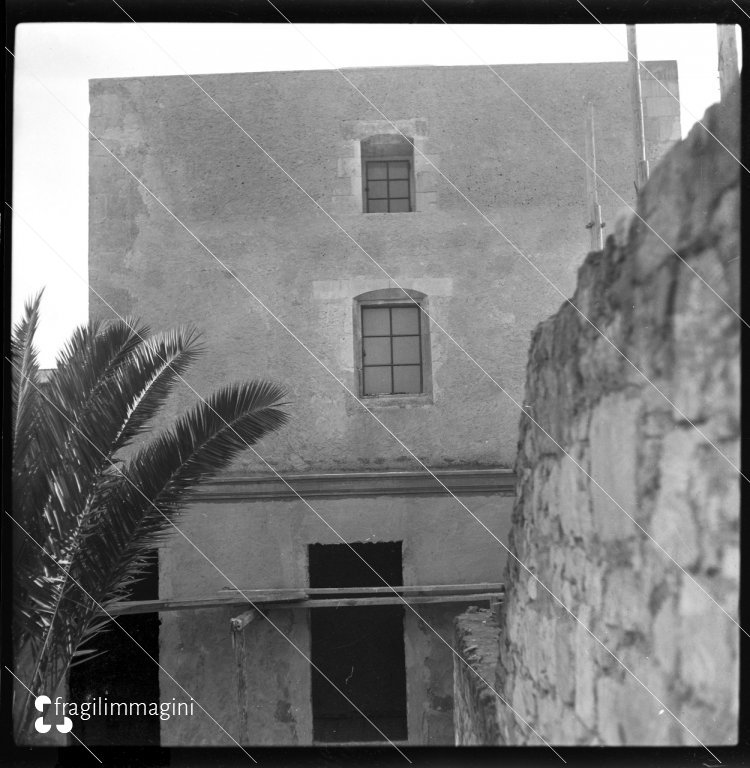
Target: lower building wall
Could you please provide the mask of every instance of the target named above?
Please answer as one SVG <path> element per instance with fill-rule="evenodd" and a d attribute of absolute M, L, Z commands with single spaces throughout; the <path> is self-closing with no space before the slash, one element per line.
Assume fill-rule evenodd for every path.
<path fill-rule="evenodd" d="M 246 737 L 241 736 L 237 689 L 238 673 L 231 639 L 230 620 L 243 609 L 225 608 L 164 612 L 160 631 L 161 701 L 195 699 L 194 714 L 162 721 L 161 740 L 164 746 L 233 745 L 232 738 L 259 745 L 312 744 L 310 642 L 308 609 L 288 608 L 269 610 L 268 620 L 255 619 L 244 630 L 247 701 Z M 160 598 L 183 598 L 212 595 L 232 582 L 244 589 L 291 588 L 308 585 L 308 544 L 339 544 L 342 540 L 299 500 L 196 503 L 179 524 L 186 537 L 199 544 L 203 555 L 178 534 L 160 552 Z M 404 585 L 455 584 L 501 581 L 505 558 L 503 547 L 450 496 L 386 496 L 369 498 L 315 499 L 314 508 L 348 542 L 402 541 Z M 470 604 L 459 602 L 413 606 L 421 618 L 405 608 L 404 631 L 409 743 L 453 745 L 453 619 Z M 512 496 L 469 496 L 462 500 L 501 542 L 506 540 L 512 508 Z M 183 692 L 169 676 L 185 687 Z"/>

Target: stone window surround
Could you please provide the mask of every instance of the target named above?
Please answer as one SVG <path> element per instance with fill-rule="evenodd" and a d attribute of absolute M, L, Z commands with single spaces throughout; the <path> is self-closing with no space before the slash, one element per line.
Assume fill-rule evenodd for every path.
<path fill-rule="evenodd" d="M 415 300 L 423 311 L 429 314 L 427 295 L 417 290 L 394 288 L 388 288 L 370 291 L 354 297 L 353 304 L 354 382 L 355 390 L 361 401 L 371 407 L 400 407 L 433 404 L 433 394 L 430 334 L 430 321 L 424 313 L 421 317 L 421 342 L 423 389 L 421 393 L 395 395 L 391 394 L 363 395 L 363 376 L 361 310 L 363 306 L 392 306 L 397 303 L 413 307 Z M 404 289 L 408 295 L 404 296 Z"/>
<path fill-rule="evenodd" d="M 397 214 L 401 217 L 437 210 L 436 172 L 428 161 L 439 167 L 439 156 L 431 152 L 431 142 L 427 134 L 427 121 L 421 118 L 389 121 L 384 120 L 368 121 L 341 121 L 341 139 L 338 145 L 337 172 L 330 210 L 335 214 L 363 214 L 362 141 L 371 137 L 389 135 L 410 137 L 413 144 L 414 211 Z M 381 216 L 390 216 L 394 214 L 368 213 L 367 217 L 376 219 Z"/>

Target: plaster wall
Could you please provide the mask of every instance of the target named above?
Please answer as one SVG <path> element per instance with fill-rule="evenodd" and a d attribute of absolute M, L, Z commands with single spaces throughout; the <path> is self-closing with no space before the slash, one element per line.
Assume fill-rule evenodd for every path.
<path fill-rule="evenodd" d="M 206 559 L 221 564 L 222 573 L 239 587 L 250 589 L 298 587 L 308 585 L 307 546 L 312 543 L 340 543 L 340 539 L 300 502 L 278 501 L 196 505 L 181 526 L 186 536 L 199 543 L 205 558 L 184 539 L 172 539 L 160 554 L 160 589 L 162 597 L 183 598 L 210 594 L 226 586 L 228 581 Z M 405 585 L 469 583 L 500 580 L 504 562 L 502 549 L 456 501 L 439 497 L 377 498 L 316 500 L 315 509 L 349 542 L 403 541 L 403 581 Z M 271 626 L 271 620 L 303 652 L 309 655 L 308 609 L 270 610 L 269 621 L 255 620 L 245 629 L 250 743 L 259 744 L 309 744 L 312 740 L 310 666 L 303 656 Z M 236 738 L 239 733 L 236 672 L 228 620 L 243 610 L 221 609 L 163 613 L 160 637 L 160 662 L 175 679 L 188 682 L 198 701 Z M 453 744 L 452 634 L 454 617 L 467 607 L 465 602 L 437 605 L 413 606 L 424 621 L 406 607 L 404 624 L 409 741 L 418 744 Z M 193 718 L 173 718 L 162 723 L 162 745 L 230 744 L 230 739 L 198 708 Z M 465 500 L 472 511 L 502 541 L 508 536 L 512 497 L 474 496 Z M 163 672 L 160 681 L 163 700 L 185 697 Z"/>
<path fill-rule="evenodd" d="M 90 160 L 90 278 L 93 287 L 120 313 L 140 316 L 158 328 L 192 322 L 202 329 L 208 351 L 189 379 L 202 393 L 233 379 L 260 376 L 276 379 L 289 388 L 291 426 L 263 442 L 264 456 L 281 471 L 412 467 L 414 461 L 330 375 L 356 390 L 352 333 L 352 298 L 360 292 L 398 285 L 428 294 L 430 314 L 518 401 L 521 397 L 528 333 L 571 292 L 576 269 L 588 242 L 584 165 L 511 91 L 483 67 L 350 70 L 347 74 L 384 113 L 417 134 L 419 149 L 483 212 L 481 216 L 417 153 L 419 201 L 413 214 L 363 214 L 344 200 L 357 191 L 358 137 L 367 127 L 393 131 L 336 72 L 301 72 L 200 76 L 197 80 L 309 194 L 308 198 L 185 77 L 96 80 L 91 83 L 91 129 L 215 255 L 211 256 L 93 139 Z M 410 408 L 375 408 L 382 421 L 430 465 L 511 465 L 515 455 L 518 410 L 435 325 L 432 329 L 433 404 Z M 628 73 L 625 64 L 502 66 L 497 70 L 579 154 L 584 155 L 584 95 L 596 98 L 598 171 L 625 201 L 633 202 L 632 139 Z M 611 222 L 622 201 L 600 184 L 604 220 Z M 279 323 L 293 331 L 332 372 L 328 374 Z M 236 466 L 240 473 L 265 471 L 247 455 Z M 519 253 L 514 245 L 561 290 L 552 288 Z M 333 213 L 350 240 L 312 201 Z M 193 397 L 187 390 L 172 404 L 174 411 Z M 92 316 L 111 312 L 93 299 Z M 244 284 L 244 288 L 229 275 L 219 260 Z"/>

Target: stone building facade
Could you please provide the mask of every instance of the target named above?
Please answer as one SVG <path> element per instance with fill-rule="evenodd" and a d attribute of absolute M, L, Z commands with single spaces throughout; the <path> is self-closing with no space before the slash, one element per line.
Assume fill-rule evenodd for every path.
<path fill-rule="evenodd" d="M 350 70 L 345 74 L 393 123 L 373 108 L 336 72 L 294 72 L 201 76 L 196 81 L 236 120 L 235 124 L 186 76 L 92 80 L 90 129 L 144 183 L 143 187 L 93 139 L 90 154 L 90 276 L 93 316 L 134 314 L 158 329 L 191 322 L 201 328 L 207 351 L 187 377 L 200 394 L 237 379 L 269 378 L 287 387 L 289 425 L 257 446 L 260 454 L 340 535 L 406 585 L 451 585 L 501 581 L 505 563 L 502 549 L 403 447 L 431 469 L 501 541 L 506 541 L 511 519 L 519 408 L 466 357 L 463 348 L 520 404 L 530 332 L 563 300 L 518 253 L 517 247 L 568 296 L 588 241 L 585 165 L 485 67 L 416 68 Z M 336 661 L 316 653 L 326 629 L 317 627 L 313 609 L 277 608 L 245 630 L 248 707 L 241 724 L 235 693 L 237 674 L 226 608 L 162 613 L 159 634 L 160 662 L 218 721 L 253 744 L 309 744 L 315 741 L 366 741 L 379 737 L 365 731 L 326 731 L 325 718 L 344 717 L 322 691 L 305 656 L 335 666 Z M 185 541 L 174 537 L 160 550 L 159 593 L 163 599 L 215 594 L 231 581 L 245 589 L 300 588 L 342 565 L 340 539 L 249 450 L 226 477 L 204 488 L 181 525 L 221 573 Z M 633 136 L 627 64 L 501 66 L 497 69 L 582 157 L 585 152 L 584 98 L 596 102 L 598 171 L 626 202 L 634 202 Z M 403 698 L 402 710 L 381 713 L 385 731 L 410 744 L 453 744 L 452 622 L 465 603 L 416 605 L 424 622 L 407 609 L 391 617 L 396 666 L 372 675 L 360 706 L 379 710 L 376 688 Z M 649 153 L 657 158 L 679 137 L 678 104 L 656 84 L 645 92 Z M 212 720 L 198 712 L 188 724 L 175 718 L 160 724 L 163 745 L 230 744 Z M 623 201 L 604 186 L 599 190 L 605 221 L 612 221 Z M 648 66 L 676 94 L 675 62 L 651 62 Z M 354 694 L 360 664 L 354 663 L 338 683 Z M 184 387 L 167 412 L 171 416 L 195 397 Z M 159 695 L 170 700 L 178 689 L 162 674 Z M 364 607 L 350 625 L 368 627 Z"/>

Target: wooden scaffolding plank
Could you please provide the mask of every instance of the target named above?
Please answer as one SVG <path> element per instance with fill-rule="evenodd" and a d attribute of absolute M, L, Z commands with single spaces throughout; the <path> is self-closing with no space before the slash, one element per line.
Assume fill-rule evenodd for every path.
<path fill-rule="evenodd" d="M 107 611 L 112 615 L 128 615 L 153 612 L 162 612 L 183 610 L 245 606 L 249 605 L 248 600 L 239 594 L 230 593 L 225 595 L 195 598 L 134 601 L 125 601 L 113 604 Z M 271 601 L 275 603 L 282 604 L 303 600 L 307 597 L 305 591 L 298 590 L 284 594 L 267 592 L 262 599 L 252 599 L 252 602 L 265 603 Z"/>
<path fill-rule="evenodd" d="M 476 593 L 483 592 L 504 592 L 505 587 L 504 583 L 474 583 L 470 584 L 428 585 L 405 585 L 391 586 L 324 588 L 301 588 L 306 595 L 361 594 L 392 594 L 396 592 L 403 594 L 452 594 L 464 592 Z M 223 588 L 218 593 L 222 595 L 227 594 L 235 595 L 239 594 L 249 597 L 254 600 L 256 595 L 259 599 L 270 592 L 281 595 L 286 594 L 298 594 L 300 589 L 259 590 Z"/>
<path fill-rule="evenodd" d="M 310 599 L 302 601 L 293 605 L 275 604 L 270 603 L 261 605 L 262 609 L 278 607 L 315 608 L 361 607 L 379 605 L 427 604 L 438 603 L 465 602 L 487 602 L 502 597 L 497 593 L 483 593 L 474 594 L 434 595 L 407 595 L 400 597 L 393 594 L 375 597 L 367 597 L 332 599 Z"/>
<path fill-rule="evenodd" d="M 282 608 L 310 608 L 401 604 L 405 601 L 410 604 L 502 600 L 504 589 L 503 584 L 475 584 L 471 585 L 437 585 L 415 586 L 328 589 L 244 590 L 221 590 L 220 595 L 190 599 L 174 599 L 120 602 L 111 606 L 107 612 L 114 616 L 145 613 L 230 607 L 257 605 L 263 609 Z M 341 598 L 339 594 L 356 594 L 357 597 Z M 331 595 L 324 598 L 319 595 Z"/>

